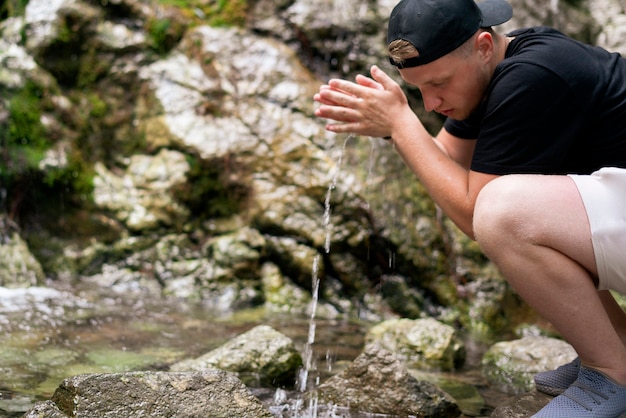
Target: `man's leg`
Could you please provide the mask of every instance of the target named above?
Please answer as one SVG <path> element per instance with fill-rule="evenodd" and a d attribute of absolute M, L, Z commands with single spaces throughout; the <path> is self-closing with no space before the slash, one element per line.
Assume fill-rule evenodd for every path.
<path fill-rule="evenodd" d="M 612 294 L 609 291 L 605 290 L 599 292 L 600 298 L 609 316 L 614 327 L 620 336 L 625 346 L 626 346 L 626 312 L 622 308 L 615 300 Z"/>
<path fill-rule="evenodd" d="M 622 323 L 613 307 L 608 312 L 605 305 L 612 306 L 606 295 L 596 290 L 596 267 L 587 216 L 577 188 L 569 177 L 562 176 L 511 175 L 498 178 L 485 186 L 477 201 L 474 218 L 474 227 L 477 240 L 486 254 L 499 268 L 512 286 L 526 302 L 551 322 L 576 350 L 585 366 L 601 371 L 619 383 L 626 385 L 626 349 L 616 329 L 621 331 L 621 327 L 614 327 L 612 320 L 618 324 Z"/>

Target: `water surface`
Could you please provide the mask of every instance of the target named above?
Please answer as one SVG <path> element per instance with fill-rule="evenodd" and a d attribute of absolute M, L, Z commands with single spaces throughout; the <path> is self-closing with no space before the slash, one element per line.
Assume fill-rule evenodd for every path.
<path fill-rule="evenodd" d="M 362 351 L 364 335 L 370 324 L 355 321 L 327 320 L 305 316 L 270 314 L 261 309 L 218 315 L 198 305 L 164 300 L 132 292 L 121 294 L 101 289 L 58 289 L 46 288 L 12 289 L 0 288 L 0 418 L 20 416 L 37 401 L 49 399 L 62 380 L 71 376 L 84 373 L 119 372 L 138 370 L 167 370 L 169 365 L 182 359 L 198 357 L 259 324 L 267 324 L 293 339 L 299 351 L 304 354 L 307 348 L 312 350 L 307 390 L 345 367 Z M 468 364 L 462 372 L 451 374 L 440 373 L 426 377 L 447 382 L 463 382 L 443 388 L 460 398 L 467 396 L 465 410 L 471 410 L 476 417 L 486 414 L 504 395 L 485 386 L 477 366 L 484 347 L 468 341 Z M 299 390 L 286 391 L 264 388 L 252 388 L 253 393 L 266 403 L 278 417 L 351 416 L 345 411 L 316 407 L 314 411 L 302 403 Z M 465 395 L 460 392 L 474 387 L 483 397 L 477 401 L 475 394 Z M 311 344 L 310 331 L 311 320 L 315 321 L 315 339 Z"/>

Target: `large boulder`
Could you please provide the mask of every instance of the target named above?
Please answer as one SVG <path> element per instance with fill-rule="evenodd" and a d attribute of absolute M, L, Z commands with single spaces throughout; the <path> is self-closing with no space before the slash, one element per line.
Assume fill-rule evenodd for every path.
<path fill-rule="evenodd" d="M 269 411 L 232 373 L 216 370 L 207 370 L 202 372 L 175 373 L 157 372 L 144 372 L 78 375 L 64 380 L 55 392 L 51 400 L 37 404 L 26 413 L 25 417 L 44 417 L 49 418 L 115 416 L 115 417 L 178 418 L 204 417 L 229 418 L 233 416 L 255 418 L 269 418 L 273 416 Z"/>
<path fill-rule="evenodd" d="M 409 373 L 405 363 L 398 359 L 398 357 L 378 344 L 370 344 L 344 371 L 330 378 L 318 387 L 317 394 L 320 402 L 328 402 L 340 406 L 349 407 L 351 411 L 384 414 L 389 414 L 395 416 L 444 417 L 456 417 L 460 416 L 460 411 L 454 400 L 435 385 L 427 381 L 418 381 Z"/>

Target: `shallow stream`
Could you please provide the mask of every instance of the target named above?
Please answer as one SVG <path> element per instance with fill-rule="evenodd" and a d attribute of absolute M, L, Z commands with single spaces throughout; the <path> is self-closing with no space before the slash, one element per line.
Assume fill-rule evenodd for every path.
<path fill-rule="evenodd" d="M 137 370 L 166 370 L 170 364 L 183 359 L 200 356 L 236 336 L 261 323 L 269 325 L 293 339 L 301 353 L 305 352 L 309 338 L 310 317 L 288 315 L 268 314 L 262 310 L 252 310 L 229 315 L 215 316 L 199 306 L 162 301 L 130 292 L 121 294 L 92 289 L 69 290 L 46 288 L 14 289 L 0 288 L 0 418 L 21 416 L 35 402 L 49 398 L 64 378 L 83 373 L 118 372 Z M 313 353 L 308 388 L 342 369 L 361 352 L 368 323 L 315 319 L 315 342 L 309 345 Z M 429 376 L 456 397 L 466 415 L 485 416 L 504 395 L 490 389 L 480 375 L 478 366 L 484 347 L 467 341 L 468 359 L 466 369 L 453 374 L 434 373 Z M 278 417 L 305 417 L 343 416 L 336 411 L 326 412 L 321 408 L 302 412 L 302 405 L 296 406 L 301 393 L 270 389 L 252 388 L 253 393 L 266 403 Z"/>

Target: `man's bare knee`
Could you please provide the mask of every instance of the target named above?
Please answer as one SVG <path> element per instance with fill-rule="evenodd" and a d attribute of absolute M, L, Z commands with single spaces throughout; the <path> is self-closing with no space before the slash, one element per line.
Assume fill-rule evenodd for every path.
<path fill-rule="evenodd" d="M 510 239 L 512 234 L 522 221 L 519 215 L 524 193 L 523 177 L 518 175 L 511 175 L 497 178 L 486 185 L 481 191 L 477 199 L 473 219 L 473 227 L 476 240 L 483 248 L 488 248 L 494 245 L 500 245 L 501 240 Z"/>

